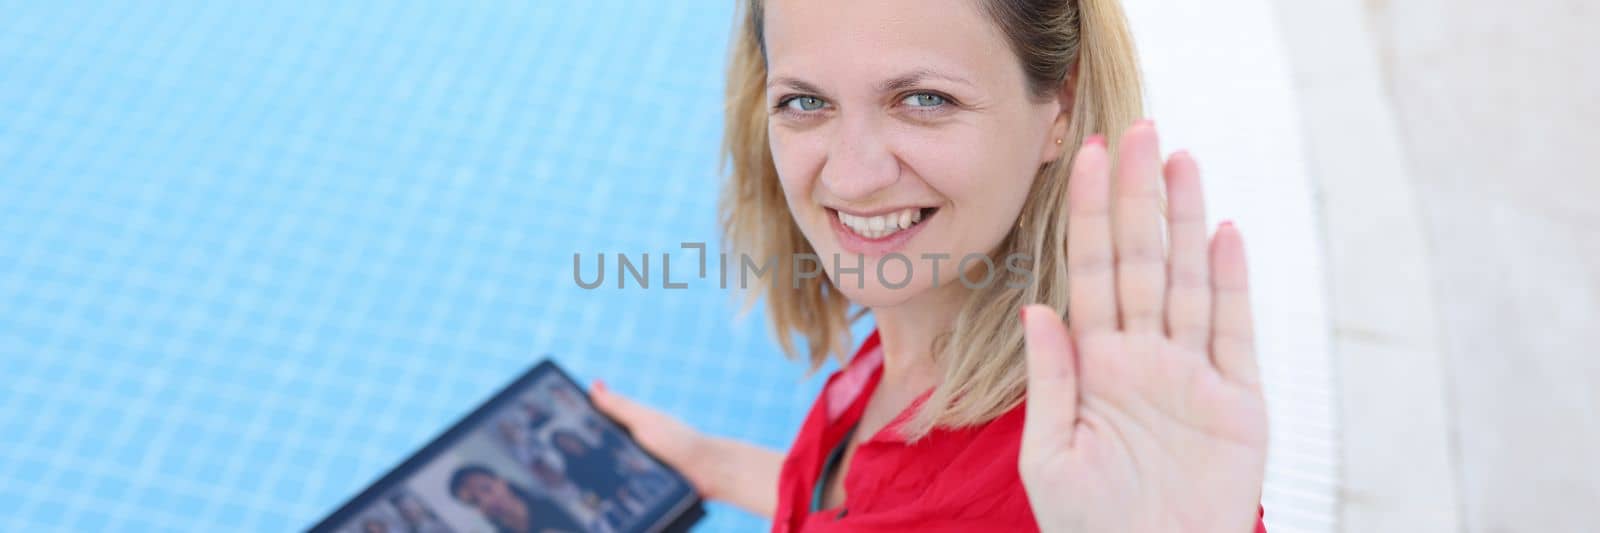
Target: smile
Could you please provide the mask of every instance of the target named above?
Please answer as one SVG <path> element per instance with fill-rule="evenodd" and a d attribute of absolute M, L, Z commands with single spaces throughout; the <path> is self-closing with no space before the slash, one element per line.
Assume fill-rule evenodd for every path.
<path fill-rule="evenodd" d="M 858 237 L 868 240 L 882 240 L 917 226 L 935 212 L 938 208 L 922 208 L 912 207 L 868 216 L 858 215 L 836 210 L 832 210 L 840 224 Z"/>

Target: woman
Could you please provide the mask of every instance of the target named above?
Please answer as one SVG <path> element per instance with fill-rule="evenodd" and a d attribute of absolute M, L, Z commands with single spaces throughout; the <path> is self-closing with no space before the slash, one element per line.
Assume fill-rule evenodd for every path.
<path fill-rule="evenodd" d="M 1242 239 L 1229 223 L 1208 238 L 1196 162 L 1181 151 L 1163 163 L 1153 123 L 1140 120 L 1139 76 L 1129 34 L 1117 0 L 748 0 L 737 30 L 729 73 L 726 140 L 732 175 L 724 196 L 724 224 L 730 245 L 755 258 L 815 254 L 827 276 L 807 277 L 803 261 L 781 261 L 761 290 L 786 350 L 794 352 L 791 334 L 803 336 L 813 367 L 838 354 L 844 367 L 829 378 L 787 455 L 704 434 L 594 384 L 597 404 L 629 426 L 645 446 L 686 474 L 702 493 L 774 519 L 773 531 L 1248 531 L 1261 528 L 1258 504 L 1265 463 L 1266 417 L 1255 368 Z M 872 315 L 878 330 L 853 352 L 846 349 L 851 306 Z"/>

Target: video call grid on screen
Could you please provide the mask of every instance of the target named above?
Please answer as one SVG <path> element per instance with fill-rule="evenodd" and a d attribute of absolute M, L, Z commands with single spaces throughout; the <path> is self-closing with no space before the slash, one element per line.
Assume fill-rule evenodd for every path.
<path fill-rule="evenodd" d="M 596 410 L 575 383 L 550 361 L 541 362 L 438 438 L 313 528 L 311 533 L 543 533 L 566 532 L 626 533 L 684 530 L 702 515 L 699 499 L 686 480 L 641 449 L 620 427 Z"/>

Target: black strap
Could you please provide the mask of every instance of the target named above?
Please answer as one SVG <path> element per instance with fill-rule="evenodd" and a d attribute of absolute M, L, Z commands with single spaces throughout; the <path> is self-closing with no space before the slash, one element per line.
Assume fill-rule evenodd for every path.
<path fill-rule="evenodd" d="M 852 425 L 847 431 L 843 437 L 830 452 L 823 465 L 814 487 L 810 509 L 814 513 L 822 510 L 825 491 L 830 478 L 834 475 L 840 461 L 851 440 L 857 425 Z M 840 511 L 839 517 L 844 517 L 844 511 Z"/>

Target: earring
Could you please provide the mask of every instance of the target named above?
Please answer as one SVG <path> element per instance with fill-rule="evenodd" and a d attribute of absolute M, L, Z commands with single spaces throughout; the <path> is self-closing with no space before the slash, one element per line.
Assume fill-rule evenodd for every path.
<path fill-rule="evenodd" d="M 1059 138 L 1056 138 L 1055 140 L 1055 144 L 1060 145 L 1064 144 L 1063 143 L 1063 139 Z"/>

